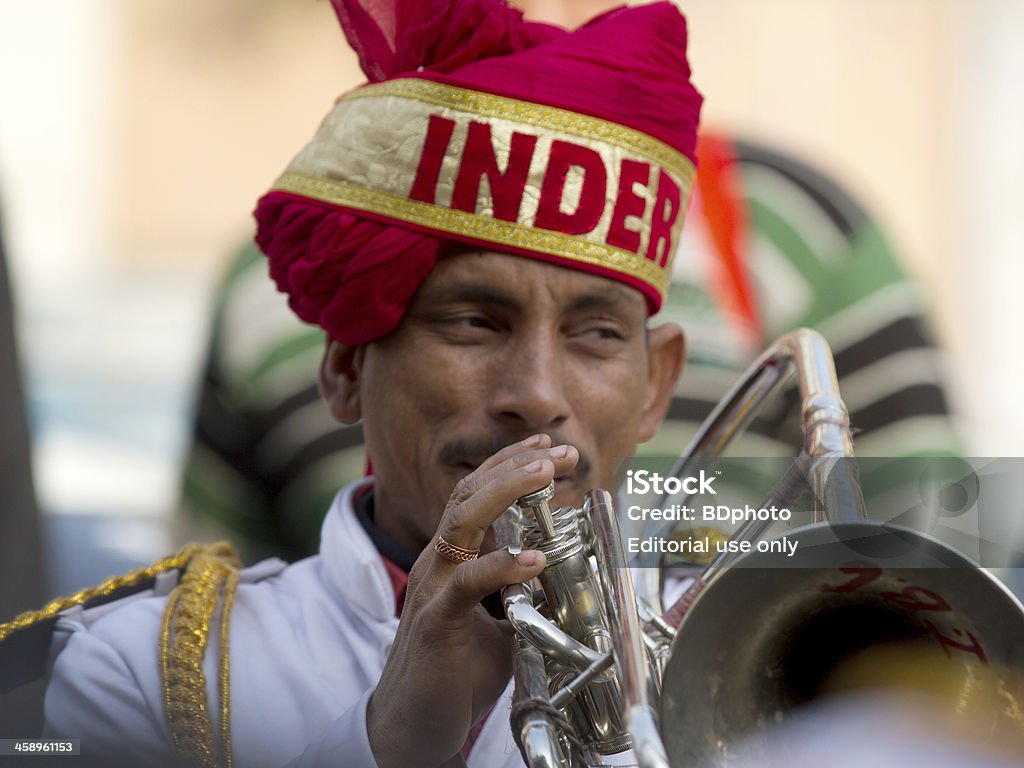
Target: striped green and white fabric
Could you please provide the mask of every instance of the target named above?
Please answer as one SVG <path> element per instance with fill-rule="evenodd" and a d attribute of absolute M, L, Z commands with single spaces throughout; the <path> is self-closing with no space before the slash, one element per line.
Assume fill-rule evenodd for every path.
<path fill-rule="evenodd" d="M 751 144 L 732 144 L 746 224 L 744 269 L 752 291 L 764 343 L 799 325 L 818 328 L 832 344 L 843 392 L 857 431 L 857 454 L 879 456 L 954 455 L 957 449 L 943 388 L 941 358 L 930 338 L 920 293 L 898 264 L 877 225 L 855 200 L 819 172 L 796 160 Z M 317 551 L 321 518 L 338 487 L 364 472 L 361 428 L 336 425 L 318 396 L 314 379 L 324 344 L 322 331 L 299 323 L 267 276 L 264 261 L 253 245 L 242 249 L 219 289 L 209 353 L 198 393 L 195 436 L 185 470 L 183 503 L 192 521 L 214 525 L 250 542 L 249 556 L 273 553 L 292 559 Z M 663 317 L 679 322 L 687 333 L 688 361 L 666 424 L 643 450 L 646 455 L 675 454 L 759 350 L 759 343 L 715 287 L 720 265 L 698 205 L 688 219 Z M 793 455 L 795 420 L 785 418 L 794 401 L 791 396 L 765 411 L 731 452 L 737 456 Z"/>
<path fill-rule="evenodd" d="M 240 250 L 218 289 L 208 351 L 196 397 L 194 433 L 185 468 L 182 503 L 191 528 L 209 536 L 229 534 L 252 558 L 271 554 L 295 559 L 317 551 L 321 521 L 337 490 L 346 482 L 362 475 L 365 463 L 361 428 L 336 423 L 317 392 L 316 375 L 325 344 L 323 331 L 297 320 L 267 274 L 266 260 L 253 243 Z"/>
<path fill-rule="evenodd" d="M 740 178 L 739 194 L 746 213 L 747 275 L 753 290 L 761 339 L 755 341 L 736 313 L 709 288 L 717 278 L 719 261 L 699 209 L 690 214 L 676 263 L 672 290 L 661 316 L 681 323 L 687 335 L 687 363 L 671 413 L 671 421 L 685 422 L 680 430 L 671 422 L 666 428 L 677 434 L 705 415 L 767 343 L 798 327 L 817 328 L 829 341 L 856 434 L 858 454 L 874 456 L 951 455 L 958 451 L 944 391 L 942 354 L 933 343 L 920 290 L 900 267 L 876 223 L 850 195 L 813 168 L 794 159 L 752 144 L 735 142 L 734 159 Z M 756 421 L 746 443 L 755 455 L 772 448 L 779 435 L 779 409 Z M 759 437 L 770 441 L 758 449 Z"/>

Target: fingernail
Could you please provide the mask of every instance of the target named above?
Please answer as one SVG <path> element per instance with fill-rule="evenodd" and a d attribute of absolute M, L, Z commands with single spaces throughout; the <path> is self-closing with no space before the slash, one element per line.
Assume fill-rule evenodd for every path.
<path fill-rule="evenodd" d="M 540 443 L 541 439 L 541 435 L 537 434 L 527 438 L 521 442 L 521 445 L 525 447 L 532 447 L 536 446 Z"/>
<path fill-rule="evenodd" d="M 557 458 L 564 458 L 568 455 L 569 448 L 568 444 L 557 447 L 550 450 L 551 455 Z"/>
<path fill-rule="evenodd" d="M 536 473 L 541 469 L 542 465 L 542 461 L 537 460 L 523 467 L 524 471 L 531 473 Z"/>

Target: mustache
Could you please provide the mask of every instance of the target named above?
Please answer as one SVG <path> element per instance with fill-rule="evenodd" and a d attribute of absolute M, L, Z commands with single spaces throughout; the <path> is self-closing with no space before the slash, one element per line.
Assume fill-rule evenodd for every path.
<path fill-rule="evenodd" d="M 501 435 L 490 435 L 481 437 L 455 438 L 445 443 L 440 449 L 440 458 L 446 464 L 452 466 L 466 463 L 476 468 L 488 458 L 509 445 L 523 439 L 525 436 Z M 579 447 L 575 446 L 579 455 L 579 460 L 567 477 L 590 477 L 592 464 L 588 457 Z M 552 446 L 568 443 L 551 433 Z"/>

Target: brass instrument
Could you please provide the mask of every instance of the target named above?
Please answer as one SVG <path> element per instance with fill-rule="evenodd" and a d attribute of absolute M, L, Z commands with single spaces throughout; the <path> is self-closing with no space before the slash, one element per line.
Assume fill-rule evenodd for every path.
<path fill-rule="evenodd" d="M 643 569 L 635 586 L 624 552 L 611 494 L 601 489 L 589 492 L 582 508 L 551 508 L 552 486 L 520 499 L 495 525 L 499 544 L 516 553 L 523 546 L 543 550 L 548 562 L 536 591 L 529 585 L 512 585 L 502 591 L 506 614 L 517 633 L 513 730 L 529 768 L 579 768 L 631 747 L 641 768 L 676 768 L 727 763 L 734 744 L 779 722 L 793 708 L 844 677 L 843 666 L 867 649 L 914 642 L 914 653 L 936 659 L 962 707 L 985 690 L 1018 719 L 1009 723 L 996 711 L 988 730 L 1024 728 L 1023 703 L 1011 677 L 1024 669 L 1024 608 L 995 578 L 928 534 L 867 520 L 855 465 L 848 413 L 839 395 L 831 353 L 821 335 L 802 328 L 783 337 L 762 354 L 708 418 L 672 471 L 676 477 L 689 476 L 697 466 L 708 470 L 734 436 L 747 427 L 763 401 L 797 375 L 805 444 L 789 472 L 778 482 L 763 505 L 792 506 L 809 487 L 816 501 L 815 522 L 785 534 L 799 545 L 790 568 L 768 568 L 765 554 L 719 555 L 663 615 L 660 610 L 660 583 L 655 569 Z M 754 520 L 733 533 L 731 541 L 755 541 L 769 524 Z M 637 600 L 637 587 L 654 601 Z"/>

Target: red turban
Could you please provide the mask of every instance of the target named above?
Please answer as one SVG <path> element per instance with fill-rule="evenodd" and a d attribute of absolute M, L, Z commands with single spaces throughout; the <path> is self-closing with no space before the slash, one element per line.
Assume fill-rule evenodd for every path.
<path fill-rule="evenodd" d="M 670 2 L 612 10 L 573 32 L 525 20 L 502 0 L 331 0 L 370 83 L 341 98 L 310 142 L 256 206 L 257 242 L 269 259 L 271 274 L 300 318 L 322 326 L 334 339 L 350 345 L 365 344 L 396 328 L 411 298 L 440 256 L 461 244 L 538 259 L 619 280 L 643 292 L 653 313 L 662 303 L 693 178 L 700 96 L 688 79 L 685 20 Z"/>

